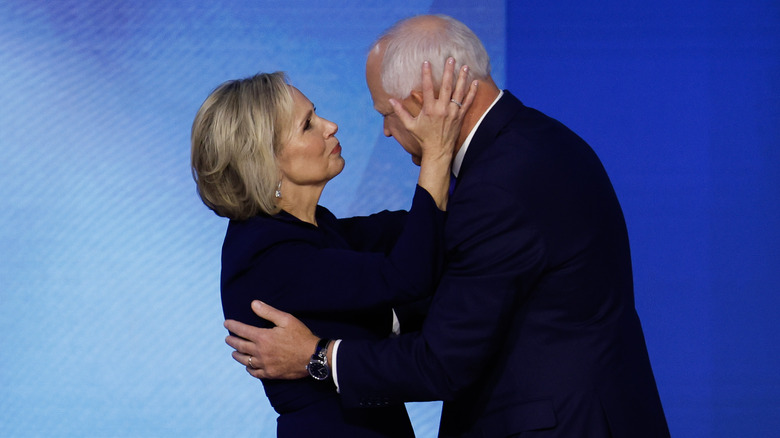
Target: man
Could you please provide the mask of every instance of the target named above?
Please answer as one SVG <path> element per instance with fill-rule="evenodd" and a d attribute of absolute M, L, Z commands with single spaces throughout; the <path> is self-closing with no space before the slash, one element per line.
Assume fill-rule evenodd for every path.
<path fill-rule="evenodd" d="M 326 348 L 342 400 L 346 406 L 380 406 L 407 401 L 444 400 L 440 436 L 501 437 L 518 434 L 543 437 L 656 437 L 669 435 L 634 304 L 630 255 L 624 219 L 613 188 L 600 162 L 588 145 L 562 124 L 524 105 L 507 91 L 500 91 L 491 79 L 487 54 L 476 36 L 460 22 L 445 16 L 418 16 L 397 23 L 380 38 L 367 58 L 366 77 L 376 110 L 384 117 L 384 135 L 392 136 L 418 161 L 420 147 L 406 128 L 422 107 L 418 67 L 426 59 L 435 67 L 449 56 L 468 66 L 478 83 L 477 96 L 463 123 L 452 171 L 458 179 L 448 204 L 448 218 L 445 230 L 447 266 L 420 331 L 377 342 L 341 341 Z M 295 318 L 266 305 L 253 304 L 256 312 L 278 326 L 263 330 L 228 321 L 225 326 L 240 337 L 228 337 L 235 359 L 246 365 L 253 376 L 264 378 L 304 378 L 306 366 L 318 340 Z"/>

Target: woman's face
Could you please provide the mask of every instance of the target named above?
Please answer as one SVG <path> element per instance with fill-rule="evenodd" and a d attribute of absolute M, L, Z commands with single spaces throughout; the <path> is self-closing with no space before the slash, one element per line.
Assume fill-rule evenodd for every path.
<path fill-rule="evenodd" d="M 312 103 L 295 87 L 290 86 L 293 97 L 293 121 L 288 141 L 283 145 L 278 160 L 284 181 L 299 186 L 322 186 L 342 171 L 345 163 L 341 155 L 341 146 L 335 134 L 339 128 L 336 124 L 318 116 Z"/>

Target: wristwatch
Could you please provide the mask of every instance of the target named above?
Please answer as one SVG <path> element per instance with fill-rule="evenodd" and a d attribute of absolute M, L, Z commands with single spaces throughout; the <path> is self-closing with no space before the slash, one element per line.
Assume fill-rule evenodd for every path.
<path fill-rule="evenodd" d="M 328 346 L 331 341 L 330 339 L 322 338 L 317 344 L 315 351 L 306 367 L 311 377 L 317 380 L 324 380 L 328 378 L 330 374 L 330 370 L 327 359 L 327 352 Z"/>

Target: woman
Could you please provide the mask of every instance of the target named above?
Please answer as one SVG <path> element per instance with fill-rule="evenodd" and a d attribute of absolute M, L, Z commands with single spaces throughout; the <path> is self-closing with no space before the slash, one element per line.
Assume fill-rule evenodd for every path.
<path fill-rule="evenodd" d="M 429 65 L 423 67 L 423 82 L 426 93 L 420 114 L 414 121 L 396 101 L 393 106 L 420 142 L 422 157 L 418 184 L 409 214 L 385 212 L 362 218 L 338 219 L 318 204 L 323 187 L 345 167 L 335 124 L 317 115 L 311 102 L 295 88 L 287 84 L 282 73 L 264 74 L 223 84 L 208 97 L 197 114 L 192 131 L 192 169 L 202 201 L 218 215 L 230 218 L 222 255 L 222 302 L 225 317 L 260 326 L 268 324 L 253 314 L 250 304 L 255 298 L 295 314 L 321 337 L 376 339 L 390 335 L 394 319 L 392 306 L 422 298 L 432 290 L 441 261 L 441 236 L 453 148 L 464 115 L 475 95 L 473 85 L 466 94 L 467 67 L 460 73 L 454 92 L 452 86 L 454 63 L 447 65 L 438 101 L 433 96 Z M 292 381 L 262 381 L 267 395 L 278 416 L 277 436 L 396 436 L 414 436 L 404 406 L 351 411 L 342 409 L 332 381 L 310 370 L 315 378 Z"/>

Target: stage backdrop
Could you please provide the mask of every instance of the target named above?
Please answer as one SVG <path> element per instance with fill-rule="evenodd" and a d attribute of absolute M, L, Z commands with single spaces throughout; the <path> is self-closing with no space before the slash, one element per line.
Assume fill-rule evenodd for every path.
<path fill-rule="evenodd" d="M 446 1 L 87 1 L 3 0 L 0 4 L 0 266 L 0 437 L 274 436 L 275 416 L 257 382 L 232 360 L 224 339 L 218 284 L 220 247 L 226 224 L 199 202 L 189 171 L 189 131 L 194 114 L 209 92 L 224 80 L 280 69 L 317 105 L 319 114 L 337 122 L 347 168 L 325 191 L 322 202 L 340 216 L 408 207 L 417 170 L 393 140 L 385 138 L 364 84 L 364 55 L 377 34 L 400 18 L 421 13 L 446 13 L 466 22 L 483 40 L 491 56 L 495 80 L 527 103 L 568 124 L 595 148 L 612 178 L 625 211 L 633 249 L 637 305 L 672 432 L 675 437 L 770 436 L 780 429 L 780 391 L 777 312 L 780 263 L 780 7 L 772 1 L 639 3 L 611 0 L 594 2 Z M 409 403 L 418 437 L 436 436 L 440 403 Z"/>

